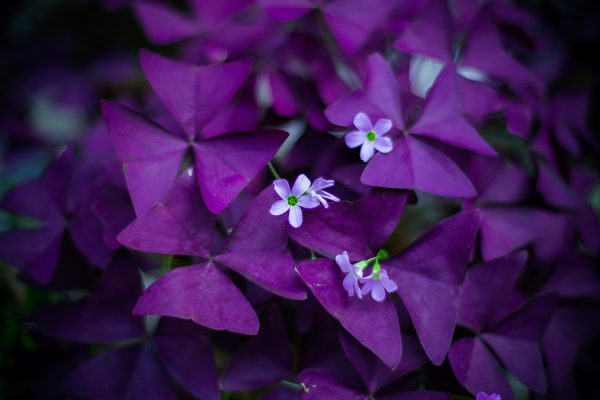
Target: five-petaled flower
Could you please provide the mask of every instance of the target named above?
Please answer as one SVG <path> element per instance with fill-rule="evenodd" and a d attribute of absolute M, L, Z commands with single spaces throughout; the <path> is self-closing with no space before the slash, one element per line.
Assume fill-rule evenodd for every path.
<path fill-rule="evenodd" d="M 350 148 L 355 148 L 361 145 L 360 157 L 363 162 L 368 162 L 374 155 L 376 150 L 382 153 L 389 153 L 393 148 L 392 140 L 385 136 L 392 127 L 392 121 L 388 119 L 378 119 L 373 127 L 370 119 L 365 113 L 359 112 L 355 117 L 353 123 L 357 130 L 348 133 L 345 137 L 346 145 Z"/>
<path fill-rule="evenodd" d="M 376 256 L 369 259 L 361 261 L 355 264 L 350 263 L 349 256 L 346 250 L 336 256 L 335 260 L 340 268 L 346 275 L 343 281 L 343 288 L 347 291 L 349 296 L 357 295 L 361 300 L 363 296 L 370 293 L 373 300 L 380 302 L 385 301 L 386 293 L 394 293 L 397 289 L 397 285 L 389 278 L 386 270 L 381 267 L 380 261 L 387 259 L 388 253 L 384 250 L 380 250 Z M 364 276 L 364 270 L 371 264 L 373 264 L 370 276 Z M 359 283 L 363 284 L 362 288 Z"/>
<path fill-rule="evenodd" d="M 277 216 L 283 214 L 289 210 L 289 223 L 295 228 L 300 227 L 303 221 L 302 208 L 312 209 L 322 204 L 326 209 L 328 206 L 326 199 L 333 201 L 339 201 L 339 199 L 331 194 L 322 190 L 322 189 L 330 187 L 334 185 L 334 181 L 318 177 L 312 185 L 310 180 L 304 174 L 300 174 L 297 178 L 291 190 L 289 184 L 286 179 L 278 179 L 273 182 L 274 188 L 277 194 L 282 198 L 271 205 L 270 214 Z"/>
<path fill-rule="evenodd" d="M 361 291 L 362 295 L 367 295 L 370 291 L 372 299 L 379 302 L 385 301 L 386 293 L 392 293 L 397 290 L 397 285 L 389 278 L 386 270 L 381 268 L 375 272 L 375 266 L 372 274 L 364 278 L 364 284 Z"/>
<path fill-rule="evenodd" d="M 335 257 L 335 260 L 342 272 L 346 274 L 346 275 L 343 281 L 343 287 L 347 292 L 349 296 L 354 296 L 355 294 L 358 298 L 362 298 L 362 292 L 358 282 L 362 279 L 362 269 L 355 265 L 350 262 L 348 252 L 344 251 Z"/>

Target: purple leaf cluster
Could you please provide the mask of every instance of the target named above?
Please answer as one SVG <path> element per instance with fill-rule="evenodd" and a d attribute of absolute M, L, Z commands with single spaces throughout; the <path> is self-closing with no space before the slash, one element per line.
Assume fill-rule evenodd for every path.
<path fill-rule="evenodd" d="M 0 174 L 0 258 L 20 285 L 59 294 L 61 301 L 35 308 L 24 325 L 38 340 L 61 344 L 69 365 L 54 383 L 62 396 L 91 399 L 438 400 L 464 398 L 495 400 L 580 398 L 583 388 L 576 373 L 585 345 L 600 334 L 600 278 L 597 262 L 600 245 L 598 157 L 600 145 L 588 123 L 589 87 L 566 88 L 558 83 L 575 68 L 550 28 L 535 11 L 506 1 L 434 0 L 188 0 L 185 5 L 145 1 L 104 1 L 104 8 L 132 13 L 149 43 L 130 57 L 107 57 L 75 72 L 64 68 L 38 71 L 19 85 L 32 91 L 58 81 L 64 96 L 40 90 L 33 105 L 15 95 L 13 107 L 65 114 L 64 119 L 80 126 L 59 126 L 7 115 L 0 123 L 10 135 L 6 170 L 15 172 L 12 181 Z M 37 172 L 22 177 L 23 165 L 31 165 L 40 160 Z"/>

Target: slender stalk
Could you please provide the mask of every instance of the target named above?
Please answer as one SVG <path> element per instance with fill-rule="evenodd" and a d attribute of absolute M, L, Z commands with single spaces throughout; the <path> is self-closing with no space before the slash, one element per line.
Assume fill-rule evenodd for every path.
<path fill-rule="evenodd" d="M 282 380 L 278 383 L 282 386 L 293 390 L 300 391 L 307 391 L 307 389 L 305 385 L 301 384 L 299 384 L 285 380 Z"/>
<path fill-rule="evenodd" d="M 281 177 L 277 171 L 276 170 L 271 161 L 270 163 L 269 161 L 268 166 L 268 167 L 271 173 L 274 177 L 276 179 L 280 179 Z"/>

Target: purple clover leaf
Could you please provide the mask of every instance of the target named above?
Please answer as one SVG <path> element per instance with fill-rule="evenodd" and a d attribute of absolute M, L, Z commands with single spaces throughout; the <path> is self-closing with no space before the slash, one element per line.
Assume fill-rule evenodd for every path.
<path fill-rule="evenodd" d="M 158 96 L 185 133 L 187 140 L 174 134 L 129 108 L 105 100 L 102 104 L 103 114 L 119 157 L 123 163 L 128 187 L 137 215 L 141 216 L 165 196 L 178 176 L 185 156 L 192 155 L 197 183 L 208 210 L 216 214 L 220 213 L 232 203 L 239 194 L 272 158 L 287 136 L 285 132 L 277 130 L 258 132 L 247 130 L 243 132 L 213 131 L 210 126 L 228 111 L 228 106 L 247 78 L 254 63 L 250 58 L 218 65 L 200 66 L 166 58 L 144 50 L 139 53 L 144 75 Z"/>
<path fill-rule="evenodd" d="M 387 61 L 380 54 L 373 54 L 368 58 L 367 73 L 363 88 L 359 88 L 339 99 L 325 110 L 325 114 L 332 123 L 341 126 L 350 126 L 355 118 L 363 112 L 371 118 L 388 119 L 393 123 L 394 130 L 390 134 L 393 144 L 389 152 L 375 154 L 364 169 L 360 181 L 367 185 L 387 188 L 414 189 L 441 196 L 458 197 L 473 197 L 476 193 L 471 182 L 459 167 L 451 152 L 447 145 L 490 156 L 496 153 L 461 114 L 459 107 L 460 101 L 455 64 L 449 63 L 443 70 L 426 98 L 422 111 L 414 123 L 406 125 L 406 110 L 401 106 L 399 82 Z M 364 152 L 365 158 L 371 151 L 368 145 Z M 369 126 L 360 124 L 364 128 Z"/>
<path fill-rule="evenodd" d="M 376 151 L 383 153 L 388 153 L 392 150 L 393 146 L 392 140 L 388 137 L 383 136 L 389 132 L 392 127 L 392 121 L 388 119 L 378 119 L 373 127 L 370 118 L 364 113 L 360 112 L 355 117 L 353 122 L 357 130 L 351 132 L 346 134 L 345 138 L 346 145 L 350 148 L 355 148 L 361 146 L 360 157 L 363 162 L 368 162 L 374 155 Z"/>

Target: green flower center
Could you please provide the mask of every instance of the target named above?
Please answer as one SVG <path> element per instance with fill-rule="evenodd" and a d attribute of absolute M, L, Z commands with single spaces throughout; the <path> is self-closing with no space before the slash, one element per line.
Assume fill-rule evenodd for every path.
<path fill-rule="evenodd" d="M 291 196 L 288 196 L 287 201 L 288 205 L 293 206 L 294 206 L 298 205 L 299 201 L 297 196 L 293 195 L 289 195 Z"/>
<path fill-rule="evenodd" d="M 369 131 L 366 136 L 367 140 L 371 141 L 371 142 L 375 141 L 375 140 L 377 136 L 375 132 L 371 131 Z"/>

